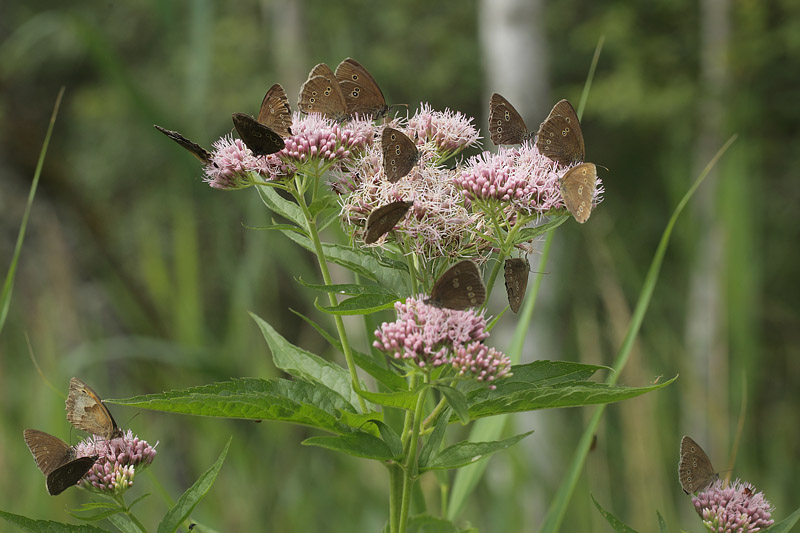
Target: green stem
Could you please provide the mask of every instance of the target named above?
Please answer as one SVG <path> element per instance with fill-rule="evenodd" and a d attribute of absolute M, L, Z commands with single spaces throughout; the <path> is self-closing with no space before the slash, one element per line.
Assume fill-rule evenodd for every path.
<path fill-rule="evenodd" d="M 398 464 L 393 464 L 389 466 L 390 485 L 390 514 L 389 519 L 390 529 L 390 533 L 398 533 L 400 522 L 400 506 L 399 504 L 402 493 L 403 482 L 402 469 Z"/>
<path fill-rule="evenodd" d="M 295 195 L 296 200 L 304 215 L 308 228 L 310 238 L 313 242 L 324 284 L 327 285 L 332 285 L 332 280 L 327 265 L 327 261 L 318 232 L 315 218 L 310 212 L 306 203 L 305 198 L 299 189 Z M 342 317 L 336 313 L 334 320 L 348 368 L 352 383 L 353 389 L 357 392 L 361 390 L 358 381 L 358 377 L 352 351 Z M 328 295 L 330 306 L 335 307 L 338 303 L 334 292 L 328 291 Z M 363 412 L 366 412 L 367 408 L 365 400 L 359 396 L 359 404 Z"/>
<path fill-rule="evenodd" d="M 147 528 L 138 520 L 134 514 L 130 512 L 129 508 L 126 506 L 123 495 L 114 495 L 114 499 L 123 511 L 126 516 L 136 525 L 138 529 L 144 533 L 147 533 Z"/>
<path fill-rule="evenodd" d="M 402 501 L 400 513 L 400 522 L 399 533 L 405 533 L 409 514 L 412 488 L 416 480 L 417 472 L 416 466 L 418 445 L 422 418 L 422 413 L 426 398 L 427 392 L 427 387 L 421 390 L 418 397 L 413 417 L 413 429 L 408 442 L 407 451 L 404 463 L 403 474 L 403 488 Z"/>

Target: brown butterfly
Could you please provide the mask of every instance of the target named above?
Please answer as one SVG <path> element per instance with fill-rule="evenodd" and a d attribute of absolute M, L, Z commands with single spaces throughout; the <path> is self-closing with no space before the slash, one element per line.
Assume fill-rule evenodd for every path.
<path fill-rule="evenodd" d="M 719 478 L 718 474 L 714 470 L 710 460 L 707 455 L 702 449 L 694 440 L 687 436 L 683 436 L 680 445 L 679 474 L 679 481 L 684 492 L 688 494 L 703 490 Z"/>
<path fill-rule="evenodd" d="M 281 136 L 265 125 L 261 123 L 251 116 L 243 113 L 234 113 L 232 117 L 234 125 L 241 139 L 256 156 L 269 155 L 277 152 L 284 148 L 285 144 Z"/>
<path fill-rule="evenodd" d="M 75 449 L 57 437 L 35 429 L 26 429 L 23 433 L 25 441 L 35 460 L 37 466 L 46 477 L 46 487 L 49 495 L 57 495 L 80 481 L 92 467 L 98 458 L 97 456 L 76 458 Z"/>
<path fill-rule="evenodd" d="M 292 114 L 290 105 L 285 91 L 281 85 L 276 83 L 268 90 L 263 99 L 260 108 L 257 121 L 266 126 L 279 135 L 284 138 L 291 135 Z"/>
<path fill-rule="evenodd" d="M 413 202 L 400 201 L 396 201 L 380 207 L 372 211 L 367 219 L 366 226 L 365 243 L 370 244 L 374 243 L 381 237 L 393 229 L 400 220 L 404 218 L 411 206 L 413 206 Z"/>
<path fill-rule="evenodd" d="M 66 403 L 67 419 L 74 426 L 79 429 L 108 440 L 121 437 L 123 434 L 107 407 L 103 403 L 100 397 L 86 384 L 74 376 L 70 381 L 69 391 Z"/>
<path fill-rule="evenodd" d="M 579 121 L 575 110 L 567 100 L 563 99 L 556 104 L 538 130 L 536 144 L 540 152 L 544 155 L 555 161 L 568 164 L 584 160 L 585 155 L 584 141 Z"/>
<path fill-rule="evenodd" d="M 163 133 L 182 147 L 187 150 L 198 159 L 202 162 L 207 165 L 212 163 L 212 154 L 198 144 L 189 140 L 179 133 L 175 131 L 168 130 L 155 124 L 154 126 L 157 130 Z"/>
<path fill-rule="evenodd" d="M 508 258 L 504 264 L 504 273 L 505 283 L 509 305 L 514 314 L 518 312 L 523 301 L 527 286 L 530 268 L 528 260 L 524 258 Z"/>
<path fill-rule="evenodd" d="M 493 93 L 490 100 L 489 127 L 491 140 L 495 145 L 514 144 L 520 144 L 534 135 L 529 132 L 525 123 L 521 116 L 509 101 L 498 93 Z"/>
<path fill-rule="evenodd" d="M 415 143 L 406 135 L 400 131 L 390 127 L 384 127 L 382 134 L 381 143 L 382 149 L 384 170 L 388 181 L 393 183 L 409 173 L 419 159 L 419 152 Z"/>
<path fill-rule="evenodd" d="M 482 305 L 486 298 L 486 289 L 480 272 L 476 264 L 470 260 L 463 260 L 446 271 L 435 283 L 432 289 L 430 298 L 423 302 L 436 307 L 461 310 Z"/>
<path fill-rule="evenodd" d="M 583 163 L 578 165 L 566 172 L 560 181 L 560 187 L 563 200 L 568 210 L 573 216 L 577 222 L 582 223 L 586 222 L 591 214 L 593 206 L 593 198 L 595 190 L 597 178 L 596 166 L 592 163 Z"/>
<path fill-rule="evenodd" d="M 301 88 L 298 100 L 298 109 L 304 113 L 320 113 L 329 118 L 338 122 L 346 119 L 348 115 L 345 97 L 339 83 L 334 74 L 328 66 L 322 63 L 313 68 L 307 80 Z"/>
<path fill-rule="evenodd" d="M 347 113 L 351 116 L 355 114 L 363 115 L 370 115 L 377 118 L 387 114 L 388 108 L 382 92 L 374 79 L 362 65 L 352 58 L 347 58 L 338 65 L 335 72 L 335 76 L 339 83 L 345 99 Z"/>

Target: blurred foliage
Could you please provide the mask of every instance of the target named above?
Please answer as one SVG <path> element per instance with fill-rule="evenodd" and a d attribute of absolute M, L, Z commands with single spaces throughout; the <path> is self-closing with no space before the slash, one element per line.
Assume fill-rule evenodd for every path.
<path fill-rule="evenodd" d="M 155 122 L 205 145 L 231 129 L 230 112 L 255 112 L 265 89 L 280 80 L 293 96 L 310 66 L 353 56 L 369 68 L 391 103 L 428 101 L 485 120 L 484 81 L 475 2 L 264 1 L 223 3 L 208 0 L 63 3 L 41 0 L 0 4 L 0 264 L 7 265 L 53 101 L 60 85 L 68 86 L 29 227 L 8 322 L 0 340 L 0 385 L 4 407 L 0 426 L 3 509 L 38 518 L 65 519 L 63 509 L 86 499 L 74 489 L 55 499 L 48 496 L 21 437 L 23 428 L 36 427 L 73 441 L 60 400 L 38 375 L 27 354 L 26 333 L 45 376 L 64 395 L 69 376 L 78 375 L 107 397 L 125 397 L 242 376 L 270 377 L 276 372 L 247 310 L 260 314 L 291 341 L 319 354 L 326 344 L 287 308 L 314 316 L 313 295 L 291 278 L 317 279 L 312 259 L 275 234 L 244 229 L 268 222 L 256 194 L 216 192 L 200 183 L 198 164 L 152 128 Z M 718 358 L 691 360 L 685 347 L 691 273 L 697 264 L 700 227 L 708 222 L 699 211 L 680 222 L 637 347 L 621 383 L 641 386 L 661 375 L 682 377 L 667 390 L 609 409 L 564 530 L 599 530 L 604 527 L 587 494 L 591 491 L 607 509 L 636 528 L 648 529 L 659 508 L 671 528 L 696 528 L 689 501 L 680 490 L 675 473 L 680 435 L 690 433 L 705 446 L 717 468 L 724 471 L 744 396 L 746 413 L 734 474 L 754 483 L 776 506 L 778 519 L 800 502 L 797 478 L 800 351 L 798 260 L 799 146 L 800 4 L 741 0 L 730 2 L 729 83 L 721 97 L 724 115 L 720 143 L 735 131 L 741 137 L 721 163 L 710 204 L 723 259 L 714 280 L 723 298 Z M 695 160 L 699 131 L 707 115 L 701 106 L 701 5 L 685 0 L 646 3 L 571 1 L 545 4 L 543 24 L 548 40 L 553 97 L 577 101 L 598 37 L 606 42 L 582 122 L 589 159 L 604 166 L 605 200 L 587 225 L 560 230 L 537 314 L 546 332 L 535 332 L 533 358 L 558 358 L 608 364 L 623 335 L 627 316 L 671 209 L 705 163 Z M 275 531 L 377 531 L 387 516 L 386 473 L 370 463 L 297 444 L 311 433 L 289 426 L 171 416 L 117 409 L 116 419 L 149 441 L 160 441 L 158 459 L 134 490 L 154 492 L 139 510 L 149 525 L 170 505 L 150 483 L 151 472 L 174 498 L 213 462 L 232 433 L 232 450 L 212 491 L 194 514 L 199 521 L 226 532 L 268 525 Z M 465 518 L 484 531 L 529 531 L 539 525 L 589 410 L 520 417 L 515 425 L 536 431 L 527 444 L 495 458 Z M 299 23 L 283 35 L 276 23 L 296 9 Z M 357 345 L 368 346 L 363 328 L 353 322 Z M 432 476 L 421 483 L 437 502 Z M 504 348 L 501 328 L 491 340 Z"/>

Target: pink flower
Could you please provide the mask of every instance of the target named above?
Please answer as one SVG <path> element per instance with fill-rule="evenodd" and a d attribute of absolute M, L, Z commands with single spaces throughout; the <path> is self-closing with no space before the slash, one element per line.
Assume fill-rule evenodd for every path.
<path fill-rule="evenodd" d="M 131 430 L 127 430 L 122 437 L 106 440 L 96 436 L 92 436 L 81 442 L 76 447 L 76 456 L 80 457 L 89 456 L 99 456 L 93 467 L 79 483 L 82 486 L 100 492 L 111 492 L 119 494 L 132 486 L 137 466 L 144 468 L 152 463 L 156 454 L 155 446 L 151 446 L 145 441 L 134 436 Z"/>
<path fill-rule="evenodd" d="M 370 119 L 355 119 L 344 124 L 340 124 L 317 113 L 303 115 L 295 112 L 291 129 L 292 135 L 285 140 L 285 147 L 277 154 L 285 161 L 295 166 L 302 165 L 311 160 L 320 161 L 324 163 L 340 162 L 349 158 L 356 152 L 362 150 L 373 142 L 376 128 Z"/>
<path fill-rule="evenodd" d="M 693 503 L 698 514 L 709 531 L 718 532 L 751 533 L 768 527 L 775 522 L 771 518 L 772 506 L 765 498 L 762 492 L 756 492 L 753 486 L 748 483 L 741 483 L 738 479 L 726 488 L 723 480 L 718 480 L 692 498 Z"/>
<path fill-rule="evenodd" d="M 423 103 L 418 111 L 409 119 L 406 134 L 412 139 L 419 139 L 419 142 L 425 142 L 432 141 L 440 153 L 444 155 L 451 155 L 476 144 L 480 138 L 477 130 L 473 124 L 473 118 L 460 113 L 445 109 L 445 111 L 434 111 L 428 103 Z"/>
<path fill-rule="evenodd" d="M 274 154 L 263 156 L 255 156 L 240 138 L 235 139 L 230 135 L 226 135 L 213 143 L 212 164 L 205 166 L 204 171 L 206 177 L 204 181 L 214 188 L 227 190 L 244 188 L 253 185 L 255 178 L 249 173 L 253 172 L 264 178 L 271 180 L 283 178 L 287 173 L 287 166 Z"/>
<path fill-rule="evenodd" d="M 488 348 L 480 342 L 488 337 L 484 315 L 471 310 L 459 311 L 435 307 L 424 303 L 422 297 L 410 298 L 403 302 L 396 302 L 397 321 L 393 322 L 384 322 L 375 333 L 374 347 L 398 359 L 405 360 L 422 369 L 449 365 L 458 370 L 458 375 L 474 376 L 477 380 L 489 382 L 508 375 L 511 360 L 493 348 Z"/>

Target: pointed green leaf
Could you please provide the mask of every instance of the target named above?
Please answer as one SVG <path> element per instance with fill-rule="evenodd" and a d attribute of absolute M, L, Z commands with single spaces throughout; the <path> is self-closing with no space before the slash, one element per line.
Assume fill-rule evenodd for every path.
<path fill-rule="evenodd" d="M 461 391 L 452 387 L 445 385 L 437 385 L 436 387 L 445 397 L 449 406 L 451 407 L 463 425 L 466 424 L 470 421 L 466 397 Z"/>
<path fill-rule="evenodd" d="M 158 533 L 174 533 L 184 520 L 188 518 L 192 511 L 196 506 L 205 496 L 215 481 L 227 454 L 233 437 L 230 437 L 223 450 L 215 463 L 205 472 L 201 475 L 193 485 L 182 494 L 178 501 L 166 514 L 159 524 L 158 529 Z"/>
<path fill-rule="evenodd" d="M 252 312 L 251 316 L 261 330 L 272 352 L 274 364 L 279 368 L 291 375 L 306 380 L 320 383 L 340 394 L 350 402 L 354 407 L 358 405 L 358 397 L 351 385 L 350 376 L 347 370 L 338 365 L 293 345 L 275 331 L 270 325 Z"/>
<path fill-rule="evenodd" d="M 669 533 L 666 523 L 659 511 L 657 511 L 657 516 L 659 529 L 659 533 Z"/>
<path fill-rule="evenodd" d="M 402 442 L 400 436 L 388 425 L 381 420 L 371 420 L 378 428 L 382 439 L 387 445 L 395 457 L 400 457 L 403 452 Z"/>
<path fill-rule="evenodd" d="M 568 215 L 559 215 L 561 214 L 552 216 L 548 222 L 534 227 L 529 227 L 521 229 L 515 236 L 513 241 L 515 245 L 522 243 L 529 242 L 566 222 L 571 217 Z"/>
<path fill-rule="evenodd" d="M 419 468 L 423 468 L 427 466 L 432 458 L 437 453 L 444 438 L 451 414 L 450 408 L 446 408 L 439 416 L 432 432 L 424 443 L 420 452 L 418 460 Z"/>
<path fill-rule="evenodd" d="M 344 300 L 335 306 L 329 306 L 315 305 L 319 310 L 329 314 L 338 315 L 360 315 L 371 314 L 380 311 L 394 308 L 394 304 L 399 298 L 392 294 L 377 295 L 367 294 L 352 297 Z"/>
<path fill-rule="evenodd" d="M 258 226 L 251 226 L 243 224 L 243 227 L 247 229 L 256 231 L 265 230 L 290 231 L 295 232 L 303 236 L 307 236 L 303 229 L 293 225 L 289 224 L 282 224 L 274 223 L 266 225 Z"/>
<path fill-rule="evenodd" d="M 625 387 L 592 382 L 565 382 L 554 385 L 540 386 L 533 384 L 515 382 L 504 384 L 502 390 L 499 383 L 496 391 L 485 389 L 474 391 L 468 395 L 469 413 L 471 419 L 475 419 L 499 414 L 562 407 L 572 407 L 616 402 L 635 397 L 664 387 L 672 383 L 676 377 L 663 383 L 645 387 Z"/>
<path fill-rule="evenodd" d="M 109 516 L 107 519 L 116 528 L 123 533 L 141 533 L 141 529 L 131 518 L 131 517 L 123 513 L 118 513 Z"/>
<path fill-rule="evenodd" d="M 800 521 L 800 508 L 795 510 L 792 514 L 785 519 L 764 530 L 765 533 L 787 533 L 793 530 L 794 526 Z"/>
<path fill-rule="evenodd" d="M 604 509 L 596 500 L 592 494 L 591 497 L 594 504 L 601 514 L 608 522 L 614 530 L 618 533 L 638 533 L 637 531 L 631 528 L 626 525 L 612 514 Z"/>
<path fill-rule="evenodd" d="M 554 361 L 540 360 L 532 363 L 512 366 L 512 376 L 500 380 L 495 383 L 499 388 L 509 383 L 519 382 L 534 383 L 538 385 L 551 385 L 568 381 L 582 381 L 588 379 L 599 370 L 610 370 L 608 367 L 563 361 Z"/>
<path fill-rule="evenodd" d="M 317 446 L 348 454 L 353 456 L 384 461 L 399 459 L 399 456 L 395 456 L 387 444 L 379 438 L 367 433 L 360 432 L 334 437 L 326 436 L 312 437 L 302 442 L 303 445 L 308 445 Z"/>
<path fill-rule="evenodd" d="M 416 407 L 417 399 L 420 393 L 419 390 L 415 391 L 402 391 L 387 393 L 380 393 L 363 390 L 358 393 L 364 398 L 375 404 L 380 405 L 413 411 Z"/>
<path fill-rule="evenodd" d="M 424 468 L 420 467 L 420 472 L 433 469 L 449 469 L 458 468 L 487 458 L 495 453 L 506 449 L 515 444 L 525 437 L 534 432 L 530 431 L 510 438 L 499 441 L 485 442 L 469 442 L 465 441 L 458 443 L 443 450 Z"/>
<path fill-rule="evenodd" d="M 9 523 L 24 531 L 35 533 L 108 533 L 108 530 L 103 529 L 90 525 L 76 525 L 52 521 L 32 519 L 24 516 L 10 513 L 0 510 L 0 518 L 4 519 Z"/>
<path fill-rule="evenodd" d="M 194 415 L 255 420 L 277 420 L 291 422 L 338 433 L 348 433 L 354 430 L 342 418 L 342 412 L 355 412 L 354 407 L 337 393 L 321 385 L 307 382 L 276 379 L 267 380 L 254 378 L 243 378 L 196 387 L 122 399 L 106 399 L 105 402 L 159 411 Z"/>
<path fill-rule="evenodd" d="M 256 188 L 263 203 L 273 212 L 292 222 L 303 230 L 308 235 L 308 228 L 302 210 L 292 201 L 287 200 L 280 196 L 276 189 L 272 187 L 260 186 Z"/>
<path fill-rule="evenodd" d="M 373 284 L 332 284 L 330 285 L 309 283 L 298 277 L 294 279 L 300 284 L 306 287 L 321 291 L 326 293 L 333 292 L 337 294 L 348 295 L 367 295 L 396 296 L 394 293 L 383 287 Z"/>

